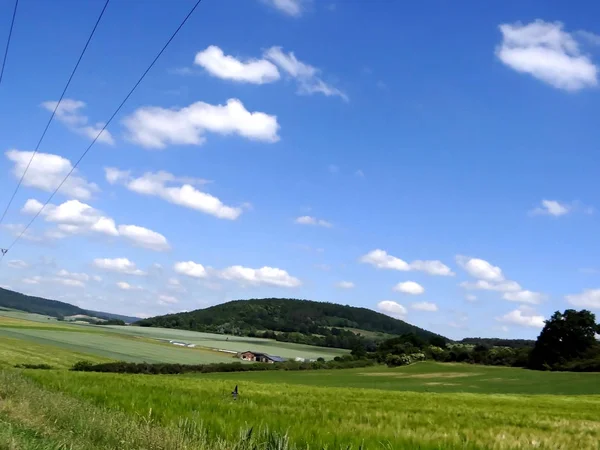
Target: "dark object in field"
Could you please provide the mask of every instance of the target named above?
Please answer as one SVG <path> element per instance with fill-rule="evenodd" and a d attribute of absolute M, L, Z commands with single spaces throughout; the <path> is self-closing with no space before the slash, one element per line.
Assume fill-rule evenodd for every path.
<path fill-rule="evenodd" d="M 238 385 L 236 385 L 234 391 L 233 389 L 232 394 L 233 400 L 237 400 L 238 394 Z"/>
<path fill-rule="evenodd" d="M 47 364 L 18 364 L 14 366 L 15 368 L 32 369 L 46 370 L 50 370 L 54 369 L 54 367 Z"/>

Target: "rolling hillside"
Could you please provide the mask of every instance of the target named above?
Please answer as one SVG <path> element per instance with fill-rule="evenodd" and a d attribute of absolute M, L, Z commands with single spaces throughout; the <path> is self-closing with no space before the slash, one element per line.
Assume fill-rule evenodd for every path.
<path fill-rule="evenodd" d="M 30 296 L 10 290 L 0 288 L 0 307 L 13 309 L 55 317 L 79 315 L 86 315 L 106 319 L 119 319 L 130 323 L 138 320 L 138 318 L 109 313 L 86 310 L 71 304 L 59 301 Z"/>
<path fill-rule="evenodd" d="M 368 309 L 342 305 L 304 300 L 271 298 L 266 299 L 236 300 L 209 308 L 145 319 L 138 322 L 140 326 L 184 329 L 188 330 L 257 336 L 275 338 L 279 340 L 332 347 L 351 348 L 356 344 L 357 334 L 349 329 L 397 335 L 407 333 L 414 333 L 425 339 L 430 339 L 439 335 Z M 360 339 L 368 339 L 364 336 Z"/>

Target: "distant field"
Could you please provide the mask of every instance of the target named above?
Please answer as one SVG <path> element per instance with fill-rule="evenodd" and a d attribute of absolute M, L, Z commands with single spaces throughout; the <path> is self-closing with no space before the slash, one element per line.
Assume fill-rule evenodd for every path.
<path fill-rule="evenodd" d="M 230 380 L 237 382 L 281 383 L 302 385 L 376 389 L 382 390 L 449 393 L 512 394 L 600 395 L 600 373 L 557 373 L 534 371 L 517 368 L 497 367 L 462 364 L 448 364 L 428 362 L 398 368 L 390 368 L 379 366 L 358 369 L 294 372 L 290 371 L 272 372 L 253 372 L 218 374 L 192 374 L 184 376 L 209 379 Z"/>
<path fill-rule="evenodd" d="M 194 348 L 184 348 L 166 344 L 156 343 L 130 336 L 121 336 L 101 333 L 67 332 L 60 330 L 45 330 L 22 328 L 0 328 L 0 339 L 7 337 L 33 343 L 52 346 L 82 354 L 88 354 L 110 359 L 137 362 L 160 362 L 194 364 L 222 362 L 230 362 L 234 360 L 231 355 Z"/>
<path fill-rule="evenodd" d="M 315 358 L 322 357 L 326 359 L 331 359 L 336 356 L 349 353 L 348 350 L 332 348 L 328 348 L 281 342 L 267 339 L 231 336 L 182 330 L 148 327 L 140 327 L 132 326 L 126 327 L 110 326 L 103 327 L 111 329 L 119 333 L 159 339 L 168 339 L 179 340 L 205 347 L 229 350 L 239 352 L 249 350 L 290 358 L 300 357 L 307 358 Z"/>

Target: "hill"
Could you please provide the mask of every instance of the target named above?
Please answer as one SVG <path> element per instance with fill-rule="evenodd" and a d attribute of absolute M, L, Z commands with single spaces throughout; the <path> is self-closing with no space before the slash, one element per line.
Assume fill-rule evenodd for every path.
<path fill-rule="evenodd" d="M 104 319 L 119 319 L 130 323 L 139 320 L 138 318 L 118 315 L 109 313 L 86 310 L 71 304 L 59 301 L 46 299 L 45 298 L 30 296 L 10 290 L 0 288 L 0 307 L 2 307 L 55 317 L 76 316 L 76 315 L 91 316 Z"/>
<path fill-rule="evenodd" d="M 291 299 L 270 298 L 266 299 L 237 300 L 204 309 L 155 317 L 139 321 L 137 325 L 149 327 L 159 327 L 272 338 L 283 341 L 343 348 L 353 348 L 358 342 L 373 341 L 373 337 L 356 334 L 363 330 L 370 332 L 397 335 L 408 333 L 413 333 L 424 339 L 440 338 L 439 335 L 369 309 L 315 301 Z"/>

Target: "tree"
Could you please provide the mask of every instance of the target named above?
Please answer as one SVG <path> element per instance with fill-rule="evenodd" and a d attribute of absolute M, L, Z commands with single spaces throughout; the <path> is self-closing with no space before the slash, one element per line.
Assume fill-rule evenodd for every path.
<path fill-rule="evenodd" d="M 529 367 L 536 369 L 556 369 L 568 362 L 588 356 L 598 345 L 595 338 L 596 333 L 600 332 L 600 327 L 596 322 L 595 315 L 587 310 L 578 311 L 570 309 L 563 313 L 555 312 L 550 319 L 546 321 L 545 325 L 536 342 L 530 356 Z"/>

